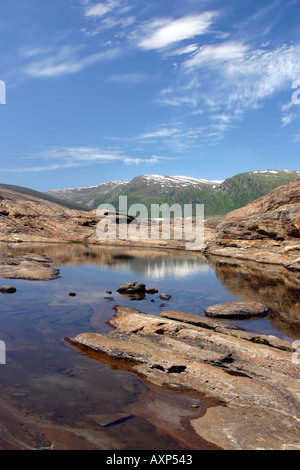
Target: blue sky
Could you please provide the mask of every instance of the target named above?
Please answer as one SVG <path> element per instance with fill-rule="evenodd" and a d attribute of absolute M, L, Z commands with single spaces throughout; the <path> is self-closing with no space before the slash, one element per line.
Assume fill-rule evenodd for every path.
<path fill-rule="evenodd" d="M 140 174 L 184 175 L 209 179 L 223 179 L 244 171 L 271 169 L 299 169 L 300 119 L 300 0 L 294 0 L 184 0 L 142 0 L 50 0 L 11 0 L 1 4 L 0 31 L 1 40 L 0 79 L 6 84 L 6 104 L 0 104 L 0 181 L 44 191 L 55 188 L 89 186 L 111 180 L 129 180 Z"/>

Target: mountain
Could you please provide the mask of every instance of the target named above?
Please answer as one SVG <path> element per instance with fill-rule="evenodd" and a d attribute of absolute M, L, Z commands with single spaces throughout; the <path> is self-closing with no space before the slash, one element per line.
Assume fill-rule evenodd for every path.
<path fill-rule="evenodd" d="M 29 188 L 25 187 L 7 184 L 0 183 L 0 188 L 4 188 L 15 192 L 20 193 L 23 195 L 24 200 L 26 200 L 26 196 L 37 198 L 43 200 L 54 203 L 73 210 L 90 210 L 82 204 L 58 198 L 49 194 L 33 190 Z"/>
<path fill-rule="evenodd" d="M 259 170 L 236 175 L 223 181 L 217 180 L 211 181 L 203 179 L 180 176 L 148 175 L 143 175 L 133 178 L 130 182 L 122 181 L 115 181 L 101 184 L 87 188 L 74 188 L 53 190 L 46 193 L 48 196 L 60 198 L 76 204 L 82 204 L 92 209 L 96 208 L 101 204 L 110 203 L 118 210 L 119 196 L 127 196 L 128 207 L 133 204 L 138 203 L 145 204 L 149 211 L 152 204 L 200 204 L 205 204 L 205 212 L 206 216 L 224 215 L 235 209 L 242 207 L 260 197 L 269 193 L 280 185 L 287 183 L 300 177 L 300 171 L 284 170 Z"/>
<path fill-rule="evenodd" d="M 60 189 L 56 189 L 45 192 L 46 195 L 77 204 L 81 204 L 89 208 L 89 210 L 96 208 L 99 204 L 95 202 L 97 197 L 102 197 L 108 194 L 110 199 L 114 196 L 115 192 L 117 194 L 121 191 L 123 186 L 128 184 L 130 182 L 124 181 L 114 181 L 110 182 L 105 182 L 98 185 L 87 187 L 72 188 Z"/>

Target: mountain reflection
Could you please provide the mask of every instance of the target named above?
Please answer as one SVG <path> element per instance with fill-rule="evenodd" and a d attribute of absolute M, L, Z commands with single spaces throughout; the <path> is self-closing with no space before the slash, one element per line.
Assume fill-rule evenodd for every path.
<path fill-rule="evenodd" d="M 114 269 L 120 271 L 133 271 L 139 274 L 150 275 L 154 278 L 161 279 L 170 276 L 176 279 L 190 276 L 199 272 L 210 271 L 205 259 L 201 254 L 183 251 L 143 248 L 126 248 L 103 246 L 99 246 L 76 244 L 63 245 L 58 244 L 48 245 L 31 245 L 23 243 L 20 245 L 16 245 L 12 247 L 15 254 L 32 253 L 45 255 L 51 258 L 56 266 L 61 265 L 71 265 L 90 264 L 96 266 L 101 266 L 102 269 Z"/>
<path fill-rule="evenodd" d="M 34 253 L 45 255 L 53 260 L 53 264 L 58 267 L 64 265 L 74 266 L 83 265 L 90 265 L 99 266 L 103 270 L 123 272 L 134 272 L 146 277 L 159 280 L 167 279 L 181 281 L 190 277 L 194 279 L 188 290 L 198 294 L 197 274 L 214 271 L 218 280 L 234 297 L 247 301 L 254 301 L 262 303 L 268 306 L 271 311 L 266 320 L 278 331 L 290 339 L 300 339 L 300 274 L 287 271 L 283 266 L 266 265 L 227 258 L 205 257 L 199 253 L 192 252 L 161 249 L 116 247 L 73 244 L 60 244 L 44 245 L 23 243 L 11 245 L 4 248 L 14 254 Z M 218 293 L 218 282 L 213 289 Z M 182 284 L 182 289 L 186 289 L 186 285 Z"/>

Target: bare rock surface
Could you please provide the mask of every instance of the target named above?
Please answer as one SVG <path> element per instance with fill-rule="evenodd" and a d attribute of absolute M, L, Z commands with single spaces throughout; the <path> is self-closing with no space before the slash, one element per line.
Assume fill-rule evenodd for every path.
<path fill-rule="evenodd" d="M 99 245 L 116 245 L 124 247 L 134 247 L 178 249 L 185 249 L 187 243 L 182 239 L 163 239 L 160 228 L 157 239 L 149 238 L 150 228 L 148 218 L 144 223 L 147 228 L 144 238 L 134 218 L 120 213 L 110 213 L 106 211 L 90 211 L 72 210 L 60 205 L 25 194 L 20 193 L 1 187 L 0 192 L 0 242 L 12 243 L 21 241 L 26 242 L 44 243 L 48 242 L 55 243 L 85 243 Z M 116 237 L 116 233 L 106 236 L 104 228 L 111 222 L 115 224 L 117 235 L 124 231 L 124 226 L 133 224 L 136 228 L 127 234 L 127 238 L 123 236 Z M 210 238 L 215 231 L 208 223 L 205 232 L 205 239 Z M 97 236 L 97 227 L 100 222 L 102 228 Z"/>
<path fill-rule="evenodd" d="M 3 251 L 0 255 L 0 277 L 7 279 L 15 279 L 38 280 L 51 280 L 57 278 L 59 275 L 59 271 L 52 266 L 52 260 L 44 255 L 31 254 L 17 255 L 8 254 Z"/>
<path fill-rule="evenodd" d="M 207 317 L 210 317 L 222 319 L 238 319 L 242 320 L 247 319 L 254 319 L 263 318 L 267 316 L 269 311 L 268 307 L 262 304 L 255 302 L 236 301 L 238 302 L 230 302 L 213 305 L 205 309 L 204 312 Z"/>
<path fill-rule="evenodd" d="M 285 266 L 290 271 L 300 271 L 300 178 L 276 189 L 267 195 L 262 197 L 247 205 L 228 214 L 223 222 L 217 226 L 215 235 L 207 242 L 205 250 L 209 253 L 215 255 L 251 260 L 262 263 L 280 264 Z"/>
<path fill-rule="evenodd" d="M 299 416 L 300 408 L 299 393 L 300 387 L 299 366 L 293 363 L 292 358 L 293 349 L 290 343 L 273 337 L 255 335 L 208 318 L 202 318 L 197 325 L 194 315 L 178 312 L 167 311 L 160 317 L 146 314 L 132 308 L 115 306 L 116 313 L 109 323 L 115 329 L 107 334 L 83 333 L 67 340 L 76 345 L 80 345 L 118 360 L 121 367 L 133 371 L 148 381 L 155 385 L 181 391 L 195 392 L 225 409 L 228 414 L 214 413 L 214 432 L 205 434 L 205 427 L 194 421 L 194 427 L 197 433 L 206 440 L 223 448 L 239 448 L 245 444 L 240 444 L 240 418 L 244 410 L 253 410 L 256 414 L 256 427 L 245 424 L 249 438 L 250 448 L 260 447 L 256 434 L 256 428 L 261 427 L 261 433 L 270 426 L 276 426 L 277 435 L 283 435 L 286 443 L 295 447 L 300 446 L 300 427 Z M 277 436 L 266 432 L 263 448 L 268 449 L 283 449 L 284 445 Z M 230 422 L 231 438 L 229 445 L 224 437 Z"/>

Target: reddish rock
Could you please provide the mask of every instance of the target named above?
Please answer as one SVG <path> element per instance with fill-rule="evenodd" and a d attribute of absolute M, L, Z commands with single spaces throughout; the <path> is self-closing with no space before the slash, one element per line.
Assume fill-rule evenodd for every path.
<path fill-rule="evenodd" d="M 246 302 L 242 301 L 240 302 L 232 302 L 217 304 L 206 308 L 204 312 L 207 317 L 210 317 L 222 319 L 234 319 L 238 320 L 263 318 L 267 316 L 270 310 L 264 305 L 256 302 Z"/>
<path fill-rule="evenodd" d="M 215 235 L 208 241 L 205 248 L 205 252 L 215 255 L 251 260 L 262 263 L 281 264 L 294 271 L 300 271 L 300 178 L 290 183 L 280 186 L 270 193 L 243 207 L 228 214 L 223 222 L 217 227 Z"/>
<path fill-rule="evenodd" d="M 300 413 L 299 390 L 299 366 L 292 361 L 293 348 L 290 343 L 269 336 L 257 335 L 233 328 L 224 328 L 224 324 L 208 319 L 199 325 L 195 324 L 195 315 L 177 313 L 175 320 L 171 318 L 176 312 L 164 312 L 169 318 L 150 315 L 128 307 L 115 307 L 116 313 L 109 323 L 115 329 L 105 334 L 83 333 L 67 340 L 80 349 L 82 346 L 99 353 L 100 360 L 103 354 L 119 362 L 120 369 L 133 371 L 153 384 L 179 391 L 193 392 L 228 409 L 226 416 L 216 416 L 216 423 L 222 423 L 222 427 L 215 426 L 214 431 L 215 435 L 206 431 L 201 425 L 201 421 L 193 424 L 197 433 L 206 440 L 226 448 L 225 435 L 230 426 L 231 446 L 236 449 L 240 448 L 241 417 L 245 409 L 254 411 L 256 419 L 256 426 L 247 428 L 249 447 L 259 445 L 255 430 L 259 427 L 263 431 L 276 423 L 276 433 L 267 433 L 264 443 L 264 449 L 284 449 L 284 442 L 277 437 L 282 435 L 289 446 L 300 446 L 299 431 L 299 423 L 295 418 Z"/>

